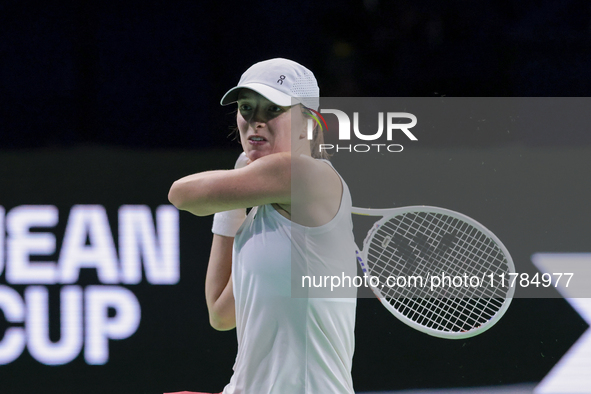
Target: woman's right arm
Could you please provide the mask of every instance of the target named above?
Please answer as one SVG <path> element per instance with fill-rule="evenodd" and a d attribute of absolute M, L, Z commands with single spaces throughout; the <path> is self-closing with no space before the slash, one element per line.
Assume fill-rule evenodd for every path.
<path fill-rule="evenodd" d="M 184 210 L 199 216 L 204 216 L 219 212 L 226 212 L 230 210 L 273 203 L 289 203 L 291 198 L 290 189 L 291 157 L 289 153 L 277 153 L 263 157 L 240 169 L 221 171 L 213 171 L 194 174 L 180 179 L 173 184 L 169 193 L 169 200 L 179 209 Z M 235 327 L 235 310 L 233 289 L 231 277 L 232 253 L 234 237 L 214 234 L 206 278 L 206 299 L 211 325 L 218 330 L 228 330 Z"/>
<path fill-rule="evenodd" d="M 281 204 L 289 204 L 291 199 L 291 156 L 289 152 L 271 154 L 260 158 L 243 168 L 232 170 L 207 171 L 187 176 L 174 182 L 169 192 L 169 201 L 179 209 L 187 211 L 197 216 L 205 216 L 238 208 L 245 208 L 274 203 Z"/>
<path fill-rule="evenodd" d="M 232 253 L 234 238 L 220 235 L 214 234 L 207 272 L 205 285 L 206 301 L 209 313 L 210 325 L 217 330 L 224 331 L 232 329 L 236 326 L 235 313 L 235 307 L 232 282 L 231 278 L 232 258 Z"/>
<path fill-rule="evenodd" d="M 209 260 L 206 277 L 205 292 L 210 324 L 214 329 L 222 331 L 229 330 L 235 327 L 235 309 L 232 282 L 231 278 L 233 243 L 235 234 L 245 218 L 246 210 L 243 208 L 234 210 L 215 213 L 212 229 L 213 237 Z M 243 152 L 238 158 L 235 164 L 234 169 L 244 168 L 250 162 Z M 171 192 L 171 196 L 177 203 L 178 196 Z"/>

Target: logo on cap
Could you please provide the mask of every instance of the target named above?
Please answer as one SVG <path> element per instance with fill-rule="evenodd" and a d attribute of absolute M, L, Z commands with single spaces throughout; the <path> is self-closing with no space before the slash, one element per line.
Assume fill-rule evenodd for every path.
<path fill-rule="evenodd" d="M 286 76 L 285 78 L 285 75 L 280 75 L 279 80 L 277 80 L 277 83 L 280 83 L 282 86 L 284 79 L 285 81 Z"/>

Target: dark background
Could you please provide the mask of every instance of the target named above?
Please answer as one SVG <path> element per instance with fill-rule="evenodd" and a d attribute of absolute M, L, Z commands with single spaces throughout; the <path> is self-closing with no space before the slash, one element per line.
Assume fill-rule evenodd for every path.
<path fill-rule="evenodd" d="M 274 57 L 292 58 L 314 70 L 323 96 L 431 97 L 436 96 L 588 96 L 591 86 L 591 7 L 587 1 L 568 0 L 560 1 L 529 0 L 513 1 L 387 1 L 383 0 L 278 2 L 267 0 L 254 2 L 231 1 L 208 2 L 188 1 L 62 1 L 44 2 L 3 0 L 0 5 L 0 148 L 23 148 L 102 144 L 139 148 L 196 148 L 234 146 L 227 138 L 232 119 L 231 110 L 217 105 L 222 94 L 236 84 L 242 72 L 255 62 Z M 526 140 L 553 143 L 564 138 L 533 135 Z"/>
<path fill-rule="evenodd" d="M 229 136 L 233 123 L 233 108 L 219 107 L 219 99 L 252 63 L 276 56 L 295 59 L 315 71 L 323 96 L 431 97 L 436 96 L 588 96 L 591 89 L 591 6 L 585 1 L 447 1 L 301 1 L 293 2 L 227 2 L 159 1 L 135 2 L 61 1 L 51 2 L 1 1 L 0 8 L 0 204 L 7 209 L 24 204 L 56 204 L 60 209 L 60 224 L 73 204 L 100 203 L 113 215 L 121 204 L 165 205 L 168 186 L 176 179 L 191 172 L 230 166 L 240 148 Z M 203 296 L 204 265 L 209 241 L 209 223 L 181 214 L 181 282 L 176 286 L 149 286 L 142 284 L 132 287 L 142 305 L 142 322 L 135 336 L 111 345 L 111 359 L 106 366 L 87 366 L 81 356 L 68 366 L 50 367 L 39 364 L 26 354 L 10 365 L 0 367 L 0 393 L 56 392 L 154 393 L 184 389 L 219 391 L 230 377 L 236 344 L 234 332 L 218 333 L 209 327 Z M 539 382 L 587 326 L 562 299 L 515 300 L 503 321 L 481 337 L 459 341 L 438 340 L 404 327 L 374 300 L 359 300 L 354 380 L 357 391 Z M 457 148 L 466 151 L 452 154 L 468 167 L 476 165 L 470 154 L 486 154 L 482 149 L 530 149 L 534 150 L 565 149 L 556 157 L 577 157 L 552 173 L 551 182 L 564 180 L 560 172 L 585 174 L 591 138 L 589 130 L 556 127 L 539 130 L 525 128 L 503 136 L 454 134 L 452 129 L 443 137 L 420 140 L 421 147 L 441 152 Z M 400 196 L 400 202 L 437 204 L 438 194 L 425 187 Z M 548 251 L 589 251 L 586 243 L 546 244 Z M 570 202 L 572 189 L 560 190 L 538 208 L 551 209 L 553 201 Z M 498 204 L 486 216 L 473 215 L 487 224 L 501 221 Z M 522 228 L 500 226 L 493 231 L 512 235 Z M 530 179 L 543 193 L 548 178 Z M 507 194 L 521 188 L 519 177 L 508 185 Z M 523 262 L 533 250 L 516 245 Z M 558 232 L 565 225 L 557 218 L 547 223 Z M 576 156 L 568 154 L 574 146 L 584 149 Z M 522 223 L 532 218 L 523 214 Z"/>

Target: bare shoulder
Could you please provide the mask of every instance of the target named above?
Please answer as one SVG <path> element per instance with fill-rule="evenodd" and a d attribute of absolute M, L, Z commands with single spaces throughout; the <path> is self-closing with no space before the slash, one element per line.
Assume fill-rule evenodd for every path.
<path fill-rule="evenodd" d="M 308 156 L 302 155 L 297 157 L 292 157 L 292 193 L 297 192 L 299 190 L 308 194 L 312 199 L 317 198 L 323 199 L 338 197 L 340 198 L 342 190 L 342 185 L 340 177 L 332 166 L 326 162 L 321 160 L 317 160 Z"/>

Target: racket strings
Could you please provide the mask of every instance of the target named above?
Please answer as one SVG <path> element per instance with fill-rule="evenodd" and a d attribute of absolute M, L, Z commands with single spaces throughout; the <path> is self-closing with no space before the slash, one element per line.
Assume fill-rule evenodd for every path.
<path fill-rule="evenodd" d="M 477 315 L 465 313 L 462 308 L 446 303 L 446 299 L 438 298 L 434 299 L 420 298 L 414 298 L 411 302 L 401 303 L 398 299 L 394 300 L 390 299 L 388 301 L 393 302 L 393 306 L 397 308 L 404 316 L 426 327 L 442 331 L 457 331 L 455 332 L 467 331 L 479 326 L 489 320 L 497 311 L 486 307 L 486 300 L 476 300 L 477 303 L 470 303 L 474 299 L 469 299 L 463 305 L 463 309 L 475 309 L 483 311 Z M 448 313 L 451 306 L 457 313 L 454 315 Z"/>
<path fill-rule="evenodd" d="M 502 299 L 480 298 L 481 299 L 467 298 L 395 298 L 388 297 L 387 300 L 406 317 L 422 325 L 435 329 L 447 331 L 466 331 L 484 323 L 492 318 L 505 301 Z M 493 305 L 489 305 L 492 299 Z"/>
<path fill-rule="evenodd" d="M 377 256 L 373 255 L 376 262 L 381 262 L 384 264 L 376 265 L 382 269 L 378 274 L 381 278 L 392 274 L 398 276 L 402 274 L 409 274 L 408 269 L 405 269 L 409 263 L 406 258 L 414 255 L 414 249 L 409 245 L 413 238 L 407 236 L 409 230 L 416 222 L 418 215 L 414 215 L 410 220 L 410 223 L 406 223 L 402 220 L 398 221 L 394 227 L 390 227 L 393 222 L 388 222 L 380 229 L 376 235 L 382 246 L 387 238 L 392 239 L 391 234 L 400 234 L 406 243 L 398 242 L 398 247 L 390 246 L 390 242 L 383 250 L 383 252 L 388 252 L 390 256 L 385 258 L 382 252 Z M 422 275 L 425 268 L 424 263 L 421 267 L 415 267 L 413 274 Z M 400 258 L 396 258 L 395 254 L 397 251 L 401 254 Z M 392 267 L 391 262 L 397 261 L 396 267 Z M 371 253 L 376 250 L 370 247 L 369 253 Z M 407 225 L 406 229 L 401 229 L 403 224 Z M 423 268 L 418 274 L 416 268 Z M 414 258 L 412 263 L 417 262 Z"/>
<path fill-rule="evenodd" d="M 442 272 L 458 273 L 463 270 L 466 271 L 466 266 L 462 266 L 461 268 L 450 266 L 451 259 L 445 257 L 445 255 L 439 254 L 435 257 L 443 258 L 443 267 L 441 271 Z M 470 253 L 465 251 L 464 254 L 468 254 L 468 259 L 472 261 L 476 261 L 478 256 L 471 256 Z M 496 257 L 492 256 L 490 252 L 488 252 L 488 257 Z M 490 268 L 490 264 L 489 266 L 484 269 Z M 425 272 L 417 272 L 420 274 Z M 426 266 L 422 264 L 423 268 Z M 471 233 L 467 235 L 472 235 Z M 453 249 L 452 252 L 453 255 Z"/>
<path fill-rule="evenodd" d="M 492 318 L 503 306 L 507 288 L 486 286 L 481 283 L 476 286 L 449 286 L 449 283 L 434 290 L 428 286 L 433 275 L 453 277 L 477 276 L 483 282 L 491 274 L 495 276 L 510 270 L 502 251 L 492 239 L 472 225 L 454 217 L 439 213 L 421 212 L 411 212 L 388 219 L 375 231 L 369 245 L 367 259 L 370 275 L 379 277 L 382 288 L 378 289 L 391 305 L 406 317 L 422 325 L 444 331 L 467 331 L 484 323 Z M 413 276 L 422 278 L 424 283 L 420 286 L 382 286 L 388 278 L 402 276 L 408 279 Z"/>
<path fill-rule="evenodd" d="M 483 324 L 492 318 L 505 301 L 502 299 L 490 299 L 484 298 L 479 299 L 463 298 L 461 302 L 454 301 L 450 302 L 451 298 L 417 298 L 407 299 L 395 298 L 397 299 L 387 298 L 388 302 L 406 317 L 426 327 L 442 331 L 453 331 L 457 332 L 468 331 Z M 491 300 L 497 305 L 490 305 Z"/>
<path fill-rule="evenodd" d="M 488 298 L 482 299 L 464 298 L 435 298 L 431 297 L 417 298 L 397 298 L 387 297 L 388 301 L 393 304 L 395 308 L 408 318 L 427 327 L 447 331 L 465 331 L 478 326 L 487 321 L 493 316 L 501 305 L 503 301 L 497 302 L 497 305 L 491 308 L 488 304 L 492 299 Z M 474 311 L 480 311 L 476 315 Z"/>
<path fill-rule="evenodd" d="M 394 261 L 393 255 L 396 249 L 389 248 L 389 252 L 390 256 L 385 258 L 384 253 L 380 253 L 377 257 L 373 253 L 370 257 L 376 258 L 375 262 L 386 261 Z M 383 276 L 387 272 L 391 272 L 400 271 L 401 264 L 397 264 L 399 266 L 392 271 L 390 271 L 392 268 L 386 264 L 376 264 L 376 267 L 380 267 L 381 271 L 376 273 Z M 444 267 L 442 271 L 453 272 L 458 272 L 463 269 L 456 267 L 452 268 L 449 263 L 450 259 L 446 259 L 447 263 L 443 263 Z M 424 272 L 425 268 L 430 268 L 423 264 L 421 264 L 417 267 L 415 267 L 414 274 L 423 274 L 423 277 L 425 277 Z M 417 268 L 422 268 L 424 269 L 417 272 Z M 489 252 L 488 255 L 490 257 L 497 257 L 491 255 Z M 440 255 L 437 257 L 445 257 L 444 255 Z M 470 256 L 472 261 L 473 257 L 474 256 Z M 487 268 L 491 268 L 490 264 Z M 385 252 L 388 248 L 384 250 Z"/>
<path fill-rule="evenodd" d="M 469 237 L 474 237 L 473 240 L 479 242 L 481 246 L 477 243 L 473 243 L 471 249 L 466 248 L 459 242 L 457 250 L 452 249 L 450 253 L 450 259 L 445 261 L 445 269 L 441 272 L 452 272 L 455 274 L 462 274 L 462 269 L 468 276 L 477 276 L 481 281 L 486 278 L 491 274 L 496 275 L 503 272 L 507 272 L 508 266 L 500 249 L 487 237 L 483 242 L 482 238 L 486 236 L 473 227 L 471 233 L 465 233 Z M 472 292 L 464 292 L 464 295 L 472 297 L 485 295 L 490 296 L 503 296 L 506 292 L 506 288 L 500 288 L 479 286 L 481 287 L 471 287 Z M 453 259 L 458 260 L 464 259 L 467 262 L 476 263 L 474 264 L 465 264 L 461 267 L 453 263 Z M 459 292 L 459 288 L 451 288 L 455 289 Z M 504 264 L 499 264 L 499 262 L 504 262 Z"/>
<path fill-rule="evenodd" d="M 467 243 L 456 243 L 457 248 L 453 248 L 449 249 L 451 259 L 446 259 L 441 265 L 441 261 L 435 263 L 440 266 L 445 267 L 439 271 L 442 272 L 459 273 L 469 268 L 472 273 L 490 273 L 492 269 L 503 272 L 507 271 L 507 266 L 503 267 L 495 265 L 489 261 L 504 257 L 501 252 L 494 243 L 485 243 L 473 235 L 462 230 L 461 233 L 468 237 L 472 237 L 474 241 L 480 242 L 480 246 L 477 242 L 471 251 L 464 247 Z M 453 260 L 459 261 L 464 256 L 466 261 L 475 262 L 489 262 L 488 264 L 482 265 L 465 264 L 460 267 Z M 377 254 L 371 253 L 372 257 L 377 261 L 384 260 L 383 253 Z M 389 228 L 387 225 L 381 228 L 386 230 L 387 234 L 393 231 L 400 231 L 399 225 L 396 229 Z M 427 256 L 431 258 L 422 258 L 418 262 L 431 260 L 431 267 L 435 265 L 432 258 L 434 256 Z M 382 265 L 382 273 L 388 272 L 392 265 Z M 390 247 L 390 255 L 389 262 L 393 261 L 393 253 L 397 250 Z M 416 248 L 406 250 L 403 255 L 412 253 L 416 253 Z M 476 229 L 472 227 L 472 231 L 480 234 L 481 238 L 486 237 Z M 401 234 L 409 241 L 412 239 L 405 234 Z M 404 266 L 404 261 L 398 263 L 398 267 Z M 376 239 L 380 241 L 379 232 Z M 468 224 L 461 222 L 464 226 L 468 226 Z M 445 257 L 445 255 L 435 256 L 438 257 Z M 425 263 L 420 266 L 426 267 Z M 490 251 L 495 251 L 494 255 Z M 443 229 L 442 225 L 439 229 Z"/>

